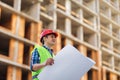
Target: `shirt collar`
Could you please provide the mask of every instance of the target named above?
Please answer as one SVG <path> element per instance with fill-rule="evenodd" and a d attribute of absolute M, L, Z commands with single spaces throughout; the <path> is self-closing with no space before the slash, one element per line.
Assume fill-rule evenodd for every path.
<path fill-rule="evenodd" d="M 51 50 L 53 53 L 53 49 L 50 49 L 48 46 L 44 45 L 42 46 L 48 50 Z"/>

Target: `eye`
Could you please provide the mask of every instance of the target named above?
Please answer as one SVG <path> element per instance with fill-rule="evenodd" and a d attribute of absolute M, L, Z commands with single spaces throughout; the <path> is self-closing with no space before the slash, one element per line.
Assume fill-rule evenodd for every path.
<path fill-rule="evenodd" d="M 51 38 L 55 38 L 55 35 L 51 35 Z"/>

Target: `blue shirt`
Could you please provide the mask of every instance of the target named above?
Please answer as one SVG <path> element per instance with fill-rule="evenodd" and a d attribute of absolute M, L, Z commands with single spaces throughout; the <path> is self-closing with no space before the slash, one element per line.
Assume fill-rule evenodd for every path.
<path fill-rule="evenodd" d="M 37 48 L 32 52 L 31 62 L 30 67 L 31 71 L 33 66 L 33 65 L 39 63 L 40 63 L 40 58 Z M 54 51 L 46 46 L 42 46 L 45 48 L 49 51 L 51 55 L 53 55 L 52 52 Z"/>

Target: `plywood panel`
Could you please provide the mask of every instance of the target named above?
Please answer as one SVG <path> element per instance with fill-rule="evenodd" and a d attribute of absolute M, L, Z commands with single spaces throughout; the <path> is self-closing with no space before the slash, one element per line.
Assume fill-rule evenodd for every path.
<path fill-rule="evenodd" d="M 93 71 L 92 74 L 92 80 L 98 80 L 99 79 L 98 76 L 99 78 L 98 71 L 96 70 L 91 70 Z"/>
<path fill-rule="evenodd" d="M 87 56 L 87 48 L 83 45 L 79 45 L 78 48 L 79 51 L 85 56 Z M 88 77 L 87 73 L 80 79 L 83 80 L 88 80 Z"/>
<path fill-rule="evenodd" d="M 117 75 L 111 72 L 110 75 L 110 80 L 117 80 Z"/>
<path fill-rule="evenodd" d="M 14 35 L 16 31 L 14 30 L 16 30 L 16 26 L 17 22 L 16 24 L 17 19 L 17 15 L 16 14 L 12 14 L 11 22 L 11 26 L 10 24 L 12 32 Z"/>
<path fill-rule="evenodd" d="M 38 23 L 31 23 L 31 31 L 30 35 L 31 33 L 30 38 L 31 40 L 38 43 L 39 45 L 40 43 L 40 34 L 42 30 L 42 23 L 40 22 Z"/>
<path fill-rule="evenodd" d="M 13 60 L 15 47 L 15 40 L 13 39 L 11 39 L 9 43 L 9 56 L 11 60 Z"/>
<path fill-rule="evenodd" d="M 21 17 L 20 16 L 20 20 L 19 31 L 18 29 L 19 33 L 18 31 L 19 36 L 24 37 L 25 29 L 25 18 Z"/>
<path fill-rule="evenodd" d="M 13 72 L 13 67 L 12 66 L 8 66 L 7 71 L 7 78 L 5 79 L 10 80 L 16 80 L 12 78 L 15 78 L 12 76 L 16 73 Z"/>
<path fill-rule="evenodd" d="M 102 76 L 102 80 L 106 80 L 106 76 L 107 78 L 106 74 L 106 70 L 103 66 L 102 69 L 102 74 L 101 72 Z"/>

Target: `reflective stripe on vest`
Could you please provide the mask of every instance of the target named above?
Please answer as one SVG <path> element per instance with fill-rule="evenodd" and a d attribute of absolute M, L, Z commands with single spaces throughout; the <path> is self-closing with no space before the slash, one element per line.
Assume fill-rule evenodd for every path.
<path fill-rule="evenodd" d="M 33 51 L 32 52 L 37 48 L 40 58 L 40 63 L 41 63 L 45 62 L 48 58 L 52 58 L 52 57 L 49 51 L 42 46 L 36 45 Z M 38 80 L 36 75 L 37 75 L 43 70 L 41 69 L 40 69 L 36 71 L 32 71 L 32 76 L 34 79 L 32 80 Z"/>

